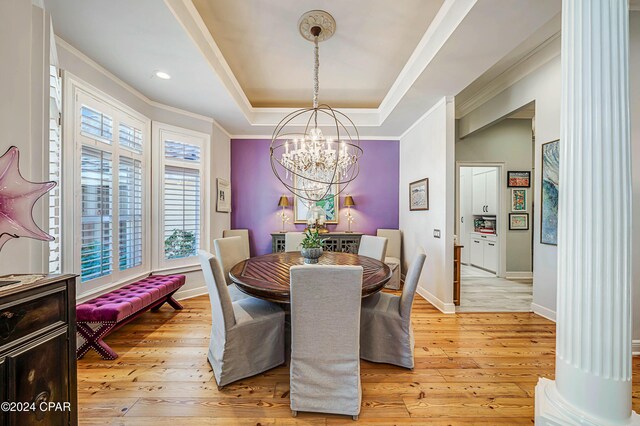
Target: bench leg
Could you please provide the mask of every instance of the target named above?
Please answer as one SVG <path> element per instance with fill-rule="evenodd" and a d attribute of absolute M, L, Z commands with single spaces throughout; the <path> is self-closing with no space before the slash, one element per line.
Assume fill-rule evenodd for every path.
<path fill-rule="evenodd" d="M 77 332 L 86 340 L 77 350 L 77 359 L 82 358 L 90 349 L 94 349 L 103 359 L 109 360 L 113 360 L 118 357 L 117 353 L 114 351 L 102 340 L 116 325 L 115 323 L 102 323 L 95 331 L 86 323 L 77 323 Z"/>
<path fill-rule="evenodd" d="M 152 308 L 150 309 L 154 312 L 160 309 L 164 304 L 165 303 L 167 303 L 176 310 L 182 310 L 183 306 L 176 300 L 172 297 L 175 292 L 166 296 L 162 301 Z"/>
<path fill-rule="evenodd" d="M 168 304 L 176 310 L 182 310 L 183 308 L 183 306 L 176 300 L 172 297 L 168 297 L 167 302 Z"/>

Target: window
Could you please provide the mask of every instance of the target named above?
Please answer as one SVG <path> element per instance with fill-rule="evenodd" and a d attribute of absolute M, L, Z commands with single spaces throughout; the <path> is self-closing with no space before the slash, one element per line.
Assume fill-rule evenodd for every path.
<path fill-rule="evenodd" d="M 49 140 L 49 180 L 57 182 L 58 185 L 49 192 L 49 220 L 48 233 L 55 239 L 49 243 L 49 252 L 48 267 L 49 273 L 55 274 L 60 273 L 62 269 L 61 260 L 61 165 L 62 158 L 61 141 L 61 104 L 62 100 L 61 89 L 61 80 L 58 75 L 58 70 L 55 65 L 51 65 L 49 79 L 50 83 Z"/>
<path fill-rule="evenodd" d="M 150 233 L 147 225 L 150 221 L 151 214 L 148 203 L 150 183 L 150 174 L 146 167 L 149 154 L 150 121 L 116 101 L 70 78 L 73 105 L 66 105 L 67 111 L 76 111 L 70 123 L 64 123 L 74 130 L 75 148 L 69 158 L 71 173 L 75 182 L 73 190 L 65 199 L 65 205 L 73 205 L 73 214 L 69 215 L 75 229 L 70 235 L 74 242 L 72 251 L 73 263 L 69 269 L 79 273 L 81 284 L 77 290 L 80 294 L 127 280 L 136 278 L 150 270 Z"/>
<path fill-rule="evenodd" d="M 207 180 L 204 161 L 208 136 L 158 123 L 153 135 L 158 139 L 153 145 L 159 147 L 157 157 L 159 163 L 157 180 L 159 197 L 158 208 L 160 212 L 158 226 L 159 251 L 157 261 L 159 267 L 184 266 L 197 263 L 194 258 L 200 248 L 207 248 L 206 244 L 203 244 L 206 222 L 202 220 L 206 209 L 205 184 Z"/>
<path fill-rule="evenodd" d="M 81 198 L 82 202 L 81 211 L 81 278 L 83 282 L 112 274 L 113 222 L 112 199 L 113 189 L 112 158 L 110 153 L 88 147 L 83 145 L 81 156 Z"/>
<path fill-rule="evenodd" d="M 142 265 L 143 237 L 142 229 L 143 217 L 142 192 L 142 165 L 140 161 L 124 157 L 120 158 L 119 173 L 119 264 L 120 270 L 124 270 Z"/>

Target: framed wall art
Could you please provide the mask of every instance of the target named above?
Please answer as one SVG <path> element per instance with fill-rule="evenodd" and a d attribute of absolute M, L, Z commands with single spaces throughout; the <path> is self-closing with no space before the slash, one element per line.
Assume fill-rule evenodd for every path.
<path fill-rule="evenodd" d="M 409 188 L 409 195 L 410 211 L 429 210 L 429 179 L 425 178 L 420 180 L 410 183 Z"/>
<path fill-rule="evenodd" d="M 511 210 L 515 212 L 523 212 L 527 210 L 527 189 L 512 189 L 512 206 Z"/>
<path fill-rule="evenodd" d="M 329 193 L 324 199 L 316 202 L 314 204 L 323 208 L 326 214 L 326 224 L 339 224 L 339 204 L 338 185 L 334 184 Z M 307 215 L 309 210 L 310 202 L 301 198 L 294 194 L 294 223 L 299 224 L 307 224 Z"/>
<path fill-rule="evenodd" d="M 557 245 L 558 223 L 559 183 L 559 140 L 542 144 L 542 171 L 541 194 L 541 238 L 540 240 L 542 244 Z"/>
<path fill-rule="evenodd" d="M 531 171 L 507 171 L 507 186 L 511 188 L 515 187 L 519 187 L 530 188 Z"/>
<path fill-rule="evenodd" d="M 216 181 L 217 186 L 216 211 L 218 212 L 229 213 L 231 210 L 231 190 L 229 181 L 221 178 L 217 178 Z"/>
<path fill-rule="evenodd" d="M 529 230 L 529 217 L 528 213 L 509 213 L 509 230 Z"/>

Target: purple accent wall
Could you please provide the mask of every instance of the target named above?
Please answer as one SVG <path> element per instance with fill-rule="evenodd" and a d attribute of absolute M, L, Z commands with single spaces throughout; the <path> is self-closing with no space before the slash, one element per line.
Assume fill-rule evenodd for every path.
<path fill-rule="evenodd" d="M 271 233 L 281 229 L 281 222 L 277 214 L 281 211 L 277 206 L 279 198 L 283 193 L 290 198 L 290 205 L 293 206 L 293 197 L 272 172 L 269 156 L 270 139 L 231 139 L 231 173 L 232 201 L 231 228 L 249 229 L 252 256 L 271 253 Z M 399 140 L 361 140 L 360 144 L 364 152 L 360 160 L 360 174 L 349 186 L 347 192 L 353 196 L 356 206 L 351 209 L 354 220 L 351 230 L 375 235 L 377 228 L 399 228 Z M 345 193 L 340 193 L 340 224 L 327 226 L 329 230 L 347 230 L 346 210 L 343 206 Z M 286 229 L 302 231 L 305 225 L 293 225 L 293 207 L 288 207 L 286 212 L 291 222 L 286 225 Z"/>

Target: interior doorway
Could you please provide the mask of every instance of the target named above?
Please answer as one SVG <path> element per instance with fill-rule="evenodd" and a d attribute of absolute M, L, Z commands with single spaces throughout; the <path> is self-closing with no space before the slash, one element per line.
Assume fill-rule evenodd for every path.
<path fill-rule="evenodd" d="M 533 296 L 533 200 L 534 151 L 533 119 L 508 117 L 456 142 L 456 233 L 457 245 L 461 246 L 459 273 L 460 273 L 457 312 L 470 312 L 531 311 Z M 508 176 L 514 176 L 514 172 L 529 178 L 517 182 L 520 186 L 509 186 Z"/>

